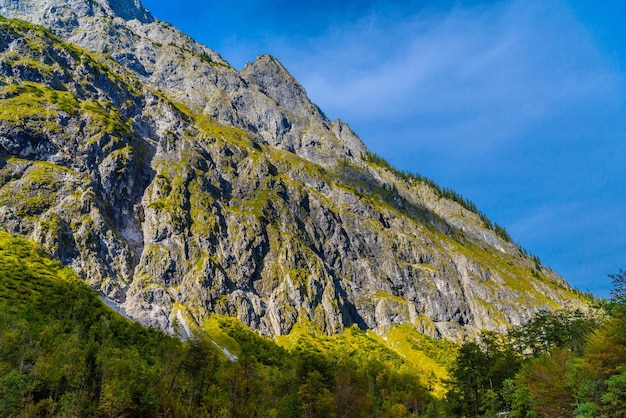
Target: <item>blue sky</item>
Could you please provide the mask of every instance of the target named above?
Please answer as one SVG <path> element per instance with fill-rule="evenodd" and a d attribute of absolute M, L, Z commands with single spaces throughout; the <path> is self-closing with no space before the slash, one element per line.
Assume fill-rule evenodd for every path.
<path fill-rule="evenodd" d="M 264 53 L 275 55 L 303 85 L 312 99 L 331 119 L 340 118 L 349 123 L 371 150 L 385 157 L 398 168 L 420 173 L 474 201 L 491 219 L 505 227 L 514 239 L 577 287 L 607 297 L 611 286 L 608 275 L 626 267 L 626 27 L 626 3 L 620 0 L 597 2 L 587 0 L 449 1 L 342 1 L 311 0 L 306 2 L 276 1 L 213 2 L 196 0 L 142 0 L 154 16 L 171 23 L 219 53 L 237 69 Z"/>

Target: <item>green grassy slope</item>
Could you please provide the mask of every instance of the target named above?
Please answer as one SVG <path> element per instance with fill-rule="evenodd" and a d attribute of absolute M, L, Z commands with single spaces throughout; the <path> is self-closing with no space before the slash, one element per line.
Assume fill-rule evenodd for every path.
<path fill-rule="evenodd" d="M 334 337 L 316 336 L 299 328 L 278 344 L 251 331 L 232 318 L 215 316 L 204 324 L 205 332 L 195 340 L 183 342 L 155 330 L 146 329 L 120 316 L 102 304 L 95 293 L 85 286 L 70 269 L 42 255 L 32 242 L 0 232 L 0 416 L 385 416 L 395 413 L 408 416 L 424 412 L 432 398 L 433 375 L 423 380 L 424 371 L 413 358 L 408 360 L 387 348 L 381 340 L 354 328 Z M 237 355 L 237 362 L 228 360 L 213 341 Z"/>

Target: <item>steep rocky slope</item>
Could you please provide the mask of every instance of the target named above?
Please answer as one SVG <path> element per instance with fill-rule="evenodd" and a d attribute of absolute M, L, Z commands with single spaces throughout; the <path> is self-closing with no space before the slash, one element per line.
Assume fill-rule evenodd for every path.
<path fill-rule="evenodd" d="M 309 101 L 304 90 L 279 62 L 268 56 L 262 56 L 239 72 L 232 68 L 218 54 L 190 38 L 168 24 L 155 19 L 135 0 L 74 0 L 70 1 L 44 0 L 35 2 L 16 0 L 1 0 L 0 14 L 25 20 L 48 27 L 61 38 L 98 54 L 106 54 L 130 70 L 146 84 L 164 93 L 175 102 L 184 103 L 191 111 L 209 116 L 215 123 L 237 127 L 246 131 L 257 141 L 292 151 L 316 162 L 333 164 L 338 155 L 350 155 L 357 158 L 366 149 L 358 138 L 340 122 L 331 123 L 319 109 Z"/>
<path fill-rule="evenodd" d="M 18 20 L 0 20 L 0 227 L 36 239 L 49 254 L 73 267 L 88 283 L 119 303 L 141 323 L 184 334 L 184 329 L 203 322 L 212 312 L 236 317 L 249 326 L 271 336 L 287 334 L 298 321 L 310 323 L 328 335 L 354 324 L 384 335 L 395 324 L 410 323 L 423 334 L 459 338 L 482 329 L 501 330 L 524 321 L 540 309 L 585 306 L 563 279 L 542 267 L 487 225 L 481 216 L 418 177 L 404 176 L 367 155 L 366 147 L 345 123 L 329 121 L 282 65 L 272 57 L 262 56 L 238 72 L 212 51 L 150 15 L 136 0 L 46 0 L 35 2 L 0 0 L 0 14 L 46 25 L 48 29 Z"/>

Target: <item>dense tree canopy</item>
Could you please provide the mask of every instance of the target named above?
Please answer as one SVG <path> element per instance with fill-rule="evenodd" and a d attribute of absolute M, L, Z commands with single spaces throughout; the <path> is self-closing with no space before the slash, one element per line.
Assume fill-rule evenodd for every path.
<path fill-rule="evenodd" d="M 618 274 L 610 276 L 614 283 L 612 298 L 602 305 L 604 315 L 579 311 L 542 312 L 525 325 L 511 329 L 507 335 L 484 334 L 480 344 L 471 341 L 463 344 L 452 370 L 453 380 L 447 396 L 448 416 L 490 417 L 500 413 L 512 417 L 626 417 L 626 272 L 620 270 Z"/>

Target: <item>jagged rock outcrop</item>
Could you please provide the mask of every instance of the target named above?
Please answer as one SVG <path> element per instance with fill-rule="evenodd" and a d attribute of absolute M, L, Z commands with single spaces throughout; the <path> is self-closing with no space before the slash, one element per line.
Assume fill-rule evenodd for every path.
<path fill-rule="evenodd" d="M 344 135 L 350 138 L 342 142 L 333 133 L 332 123 L 308 98 L 304 90 L 277 60 L 267 55 L 262 56 L 239 72 L 232 68 L 215 52 L 193 40 L 168 24 L 155 19 L 137 2 L 126 0 L 75 0 L 68 2 L 56 0 L 44 0 L 35 4 L 14 0 L 0 0 L 0 14 L 25 20 L 48 27 L 57 35 L 92 52 L 109 54 L 113 59 L 134 72 L 146 85 L 164 92 L 173 101 L 183 103 L 196 113 L 202 113 L 210 117 L 217 123 L 240 128 L 250 134 L 255 140 L 295 152 L 319 163 L 332 164 L 340 155 L 358 159 L 366 149 L 358 137 L 348 130 Z"/>
<path fill-rule="evenodd" d="M 529 259 L 518 247 L 500 236 L 476 213 L 443 196 L 433 185 L 362 157 L 368 150 L 345 123 L 329 121 L 277 59 L 263 55 L 238 73 L 212 51 L 151 16 L 136 0 L 87 0 L 27 2 L 0 0 L 0 13 L 46 25 L 49 29 L 18 21 L 0 19 L 0 227 L 36 239 L 47 253 L 73 267 L 93 287 L 124 305 L 127 313 L 146 325 L 181 333 L 181 319 L 199 324 L 213 312 L 238 317 L 243 323 L 268 335 L 287 334 L 297 321 L 309 321 L 325 333 L 336 333 L 353 324 L 383 334 L 395 324 L 410 323 L 428 335 L 460 338 L 482 329 L 503 330 L 509 325 L 522 323 L 540 309 L 585 306 L 563 279 Z"/>

